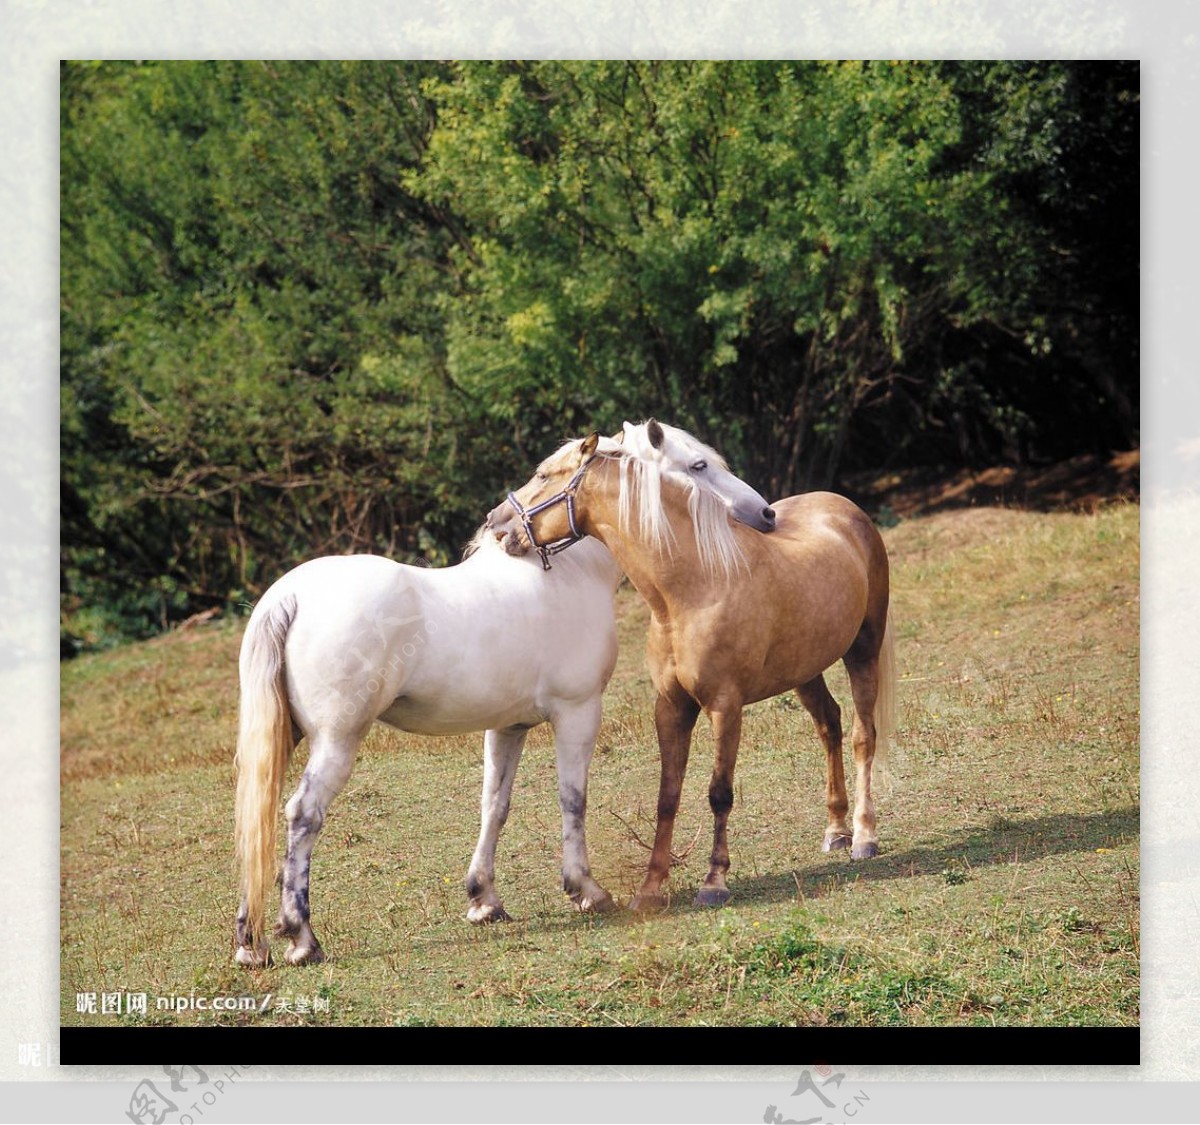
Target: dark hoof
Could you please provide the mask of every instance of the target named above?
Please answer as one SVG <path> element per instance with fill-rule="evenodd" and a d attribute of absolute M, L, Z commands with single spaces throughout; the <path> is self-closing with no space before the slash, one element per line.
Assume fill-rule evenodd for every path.
<path fill-rule="evenodd" d="M 856 860 L 861 859 L 869 859 L 877 856 L 879 851 L 877 843 L 872 841 L 864 844 L 853 847 L 851 854 L 851 858 Z"/>
<path fill-rule="evenodd" d="M 844 849 L 850 847 L 853 839 L 847 835 L 839 835 L 831 838 L 824 839 L 822 846 L 822 851 L 827 852 Z"/>
<path fill-rule="evenodd" d="M 723 907 L 730 897 L 730 892 L 723 887 L 702 886 L 698 892 L 693 905 L 705 907 Z"/>

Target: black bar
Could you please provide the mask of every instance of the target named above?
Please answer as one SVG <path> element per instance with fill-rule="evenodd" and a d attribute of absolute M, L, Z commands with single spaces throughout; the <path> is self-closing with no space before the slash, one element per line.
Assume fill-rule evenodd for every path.
<path fill-rule="evenodd" d="M 369 1027 L 209 1027 L 141 1028 L 69 1026 L 60 1029 L 61 1064 L 157 1064 L 166 1060 L 224 1064 L 451 1065 L 471 1059 L 499 1065 L 616 1065 L 627 1064 L 702 1065 L 807 1065 L 824 1060 L 844 1065 L 1132 1065 L 1140 1062 L 1140 1029 L 1136 1027 L 743 1028 L 651 1027 L 624 1028 L 462 1027 L 373 1028 Z"/>

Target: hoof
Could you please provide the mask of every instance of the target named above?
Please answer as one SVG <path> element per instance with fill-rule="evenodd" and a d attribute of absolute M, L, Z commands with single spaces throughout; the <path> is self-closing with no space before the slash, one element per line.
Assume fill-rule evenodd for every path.
<path fill-rule="evenodd" d="M 238 946 L 235 952 L 235 963 L 250 968 L 263 968 L 272 966 L 272 960 L 269 948 L 261 951 L 257 951 L 249 947 L 243 946 Z"/>
<path fill-rule="evenodd" d="M 730 892 L 725 887 L 711 886 L 702 886 L 695 897 L 694 905 L 705 907 L 723 907 L 730 897 Z"/>
<path fill-rule="evenodd" d="M 469 921 L 474 924 L 487 924 L 497 922 L 511 922 L 512 918 L 499 903 L 491 904 L 480 903 L 469 906 L 466 916 Z"/>
<path fill-rule="evenodd" d="M 594 914 L 610 913 L 617 909 L 617 905 L 614 899 L 605 891 L 601 891 L 599 895 L 591 896 L 570 896 L 572 901 L 581 913 Z"/>
<path fill-rule="evenodd" d="M 293 965 L 318 964 L 325 960 L 325 956 L 319 944 L 310 945 L 297 945 L 293 943 L 285 953 L 285 959 L 287 963 Z"/>
<path fill-rule="evenodd" d="M 873 858 L 878 855 L 878 844 L 874 841 L 870 841 L 853 847 L 851 853 L 851 858 L 856 860 Z"/>
<path fill-rule="evenodd" d="M 842 834 L 838 834 L 831 837 L 827 836 L 824 840 L 822 846 L 822 851 L 827 852 L 844 849 L 851 846 L 852 840 L 849 835 Z"/>
<path fill-rule="evenodd" d="M 660 894 L 638 894 L 629 902 L 629 910 L 638 913 L 644 914 L 664 911 L 668 905 L 668 898 Z"/>

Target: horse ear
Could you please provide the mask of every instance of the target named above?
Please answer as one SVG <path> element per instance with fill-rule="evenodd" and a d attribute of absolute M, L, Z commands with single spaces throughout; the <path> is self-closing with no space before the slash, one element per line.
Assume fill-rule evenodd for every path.
<path fill-rule="evenodd" d="M 581 458 L 588 459 L 595 455 L 599 441 L 599 433 L 594 431 L 585 438 L 581 443 L 580 450 Z"/>
<path fill-rule="evenodd" d="M 651 446 L 657 450 L 661 450 L 665 439 L 665 435 L 661 426 L 655 419 L 651 418 L 646 424 L 647 434 Z"/>

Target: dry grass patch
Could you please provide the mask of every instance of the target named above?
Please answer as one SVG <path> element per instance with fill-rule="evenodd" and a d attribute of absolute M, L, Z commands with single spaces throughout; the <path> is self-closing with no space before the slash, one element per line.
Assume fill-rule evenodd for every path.
<path fill-rule="evenodd" d="M 230 859 L 238 623 L 216 625 L 72 662 L 63 667 L 62 976 L 64 1023 L 127 1021 L 75 1012 L 76 992 L 109 991 L 322 997 L 321 1011 L 273 1011 L 249 1018 L 268 1023 L 403 1024 L 1125 1024 L 1138 1022 L 1138 508 L 1118 504 L 1087 514 L 1044 514 L 987 509 L 910 520 L 888 530 L 902 685 L 891 783 L 879 800 L 881 856 L 867 863 L 822 854 L 824 760 L 807 715 L 791 695 L 757 704 L 747 713 L 730 830 L 732 903 L 722 912 L 696 911 L 689 902 L 705 871 L 712 823 L 705 796 L 713 749 L 706 723 L 699 724 L 677 825 L 672 907 L 661 917 L 578 917 L 558 889 L 560 827 L 550 732 L 531 734 L 496 862 L 500 889 L 517 923 L 478 931 L 465 923 L 462 879 L 477 833 L 482 738 L 420 738 L 377 729 L 368 738 L 346 791 L 334 804 L 313 859 L 313 923 L 332 959 L 321 967 L 240 972 L 231 963 L 235 882 Z M 628 588 L 618 596 L 621 658 L 609 689 L 591 783 L 588 829 L 595 875 L 624 900 L 640 882 L 653 829 L 658 771 L 644 644 L 646 608 Z M 151 1022 L 244 1021 L 247 1016 L 194 1012 L 149 1013 Z M 830 689 L 847 704 L 845 675 L 833 671 Z"/>

